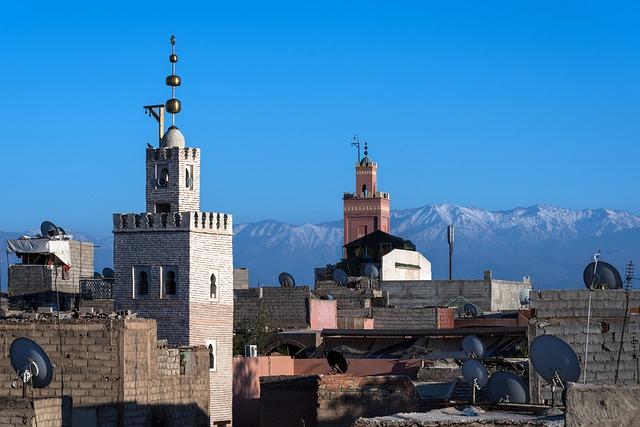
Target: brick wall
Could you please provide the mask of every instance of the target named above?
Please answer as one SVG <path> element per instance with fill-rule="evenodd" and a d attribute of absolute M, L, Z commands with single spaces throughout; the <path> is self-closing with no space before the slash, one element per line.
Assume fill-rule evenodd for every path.
<path fill-rule="evenodd" d="M 200 150 L 196 148 L 148 148 L 146 152 L 146 212 L 155 212 L 155 203 L 170 203 L 171 212 L 194 211 L 200 211 Z M 169 181 L 165 187 L 158 187 L 156 181 L 156 164 L 159 168 L 166 167 L 169 172 Z M 193 168 L 193 188 L 186 188 L 186 170 L 189 166 Z"/>
<path fill-rule="evenodd" d="M 539 335 L 548 334 L 556 336 L 567 342 L 577 354 L 583 367 L 586 339 L 588 304 L 590 291 L 586 290 L 555 290 L 535 291 L 530 293 L 532 317 L 528 329 L 529 343 Z M 591 290 L 592 301 L 586 377 L 588 383 L 613 384 L 623 322 L 625 305 L 625 292 L 617 290 Z M 639 348 L 634 349 L 634 340 L 640 339 L 640 321 L 638 314 L 640 303 L 640 291 L 632 291 L 630 295 L 630 305 L 631 312 L 628 328 L 625 333 L 620 365 L 618 385 L 635 384 L 639 381 L 637 360 L 633 355 L 638 353 Z M 533 402 L 538 402 L 551 397 L 550 388 L 538 375 L 530 375 L 530 394 Z M 585 376 L 584 370 L 578 382 L 582 382 Z M 534 372 L 531 366 L 529 372 Z"/>
<path fill-rule="evenodd" d="M 193 425 L 208 425 L 209 392 L 208 355 L 204 347 L 183 349 L 185 364 L 189 367 L 181 376 L 180 357 L 175 357 L 177 350 L 168 349 L 165 342 L 156 342 L 156 323 L 152 320 L 115 318 L 111 319 L 62 320 L 61 327 L 63 344 L 61 356 L 59 346 L 59 336 L 53 320 L 32 321 L 16 320 L 0 320 L 0 351 L 7 356 L 12 342 L 16 337 L 27 337 L 37 342 L 47 352 L 55 367 L 52 383 L 46 388 L 32 390 L 35 398 L 59 397 L 61 393 L 62 373 L 64 369 L 64 393 L 73 397 L 74 412 L 94 420 L 99 419 L 106 424 L 122 422 L 126 425 L 147 425 L 155 419 L 168 419 L 168 425 L 179 425 L 183 419 L 193 421 Z M 15 376 L 8 357 L 0 358 L 0 396 L 21 396 L 21 390 L 9 387 Z"/>
<path fill-rule="evenodd" d="M 314 289 L 314 294 L 320 297 L 324 297 L 330 294 L 337 302 L 338 310 L 345 310 L 367 308 L 374 305 L 373 300 L 382 296 L 381 292 L 368 288 L 363 288 L 353 289 L 337 285 L 334 281 L 317 282 Z"/>
<path fill-rule="evenodd" d="M 260 313 L 264 316 L 268 326 L 274 328 L 306 328 L 310 327 L 309 308 L 309 299 L 312 291 L 306 286 L 292 288 L 270 287 L 234 290 L 235 299 L 234 314 L 234 327 L 238 328 L 244 324 L 254 322 Z"/>

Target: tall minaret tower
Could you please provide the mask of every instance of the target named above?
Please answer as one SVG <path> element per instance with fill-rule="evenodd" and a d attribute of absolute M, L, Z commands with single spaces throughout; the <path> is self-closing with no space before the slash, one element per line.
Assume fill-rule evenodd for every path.
<path fill-rule="evenodd" d="M 114 286 L 114 303 L 116 310 L 131 310 L 141 317 L 156 319 L 158 339 L 165 339 L 173 346 L 206 346 L 209 353 L 210 389 L 210 401 L 209 410 L 211 425 L 226 425 L 232 420 L 233 285 L 232 216 L 227 214 L 200 210 L 200 149 L 188 147 L 181 132 L 175 125 L 175 115 L 181 111 L 181 103 L 175 96 L 176 87 L 180 86 L 181 80 L 174 71 L 178 58 L 175 52 L 175 37 L 171 36 L 171 74 L 166 79 L 166 84 L 171 87 L 171 98 L 164 104 L 144 106 L 146 112 L 158 121 L 159 147 L 149 146 L 146 150 L 146 213 L 118 213 L 113 215 L 115 281 Z M 171 125 L 165 132 L 164 125 L 164 111 L 171 114 Z M 141 405 L 146 404 L 145 396 L 140 396 L 136 402 Z"/>
<path fill-rule="evenodd" d="M 344 193 L 344 241 L 345 245 L 378 229 L 390 234 L 390 197 L 389 193 L 377 191 L 377 164 L 368 157 L 368 146 L 365 142 L 364 151 L 364 157 L 355 164 L 356 180 L 356 188 L 354 193 Z"/>

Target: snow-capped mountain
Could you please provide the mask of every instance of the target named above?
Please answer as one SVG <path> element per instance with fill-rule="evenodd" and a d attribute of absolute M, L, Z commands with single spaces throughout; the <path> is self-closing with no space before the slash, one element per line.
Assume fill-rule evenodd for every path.
<path fill-rule="evenodd" d="M 411 240 L 431 262 L 434 278 L 445 278 L 448 272 L 448 251 L 445 234 L 447 224 L 455 224 L 454 278 L 481 278 L 484 270 L 492 269 L 496 278 L 520 280 L 524 274 L 532 276 L 535 285 L 545 288 L 582 287 L 582 271 L 595 252 L 601 249 L 603 259 L 613 263 L 622 273 L 629 259 L 640 266 L 640 217 L 626 211 L 606 209 L 573 210 L 546 205 L 539 205 L 502 211 L 490 211 L 474 207 L 463 207 L 455 205 L 429 205 L 418 208 L 393 211 L 391 215 L 392 234 Z M 300 284 L 312 284 L 313 268 L 339 261 L 342 251 L 342 220 L 317 224 L 292 225 L 272 220 L 236 225 L 234 231 L 234 265 L 249 268 L 252 285 L 276 285 L 279 272 L 286 271 L 292 273 Z M 98 239 L 76 232 L 77 237 L 96 242 L 96 271 L 112 264 L 112 236 Z M 0 233 L 2 239 L 17 237 L 21 233 Z M 2 270 L 7 267 L 3 255 L 0 259 Z M 3 282 L 7 275 L 3 270 Z"/>
<path fill-rule="evenodd" d="M 604 257 L 623 271 L 626 261 L 640 259 L 640 217 L 624 211 L 606 209 L 574 210 L 545 205 L 541 205 L 494 212 L 478 208 L 453 205 L 429 205 L 418 208 L 392 211 L 392 234 L 411 240 L 432 263 L 434 278 L 444 278 L 448 270 L 448 251 L 445 235 L 446 225 L 455 224 L 456 236 L 454 262 L 454 276 L 461 278 L 480 278 L 485 269 L 493 269 L 494 277 L 520 280 L 523 275 L 531 275 L 536 284 L 543 287 L 580 287 L 582 271 L 597 250 L 601 250 Z M 302 283 L 311 283 L 313 268 L 337 261 L 341 256 L 342 221 L 318 224 L 290 225 L 274 221 L 236 225 L 234 244 L 235 265 L 249 267 L 252 284 L 275 284 L 279 271 L 289 271 Z"/>

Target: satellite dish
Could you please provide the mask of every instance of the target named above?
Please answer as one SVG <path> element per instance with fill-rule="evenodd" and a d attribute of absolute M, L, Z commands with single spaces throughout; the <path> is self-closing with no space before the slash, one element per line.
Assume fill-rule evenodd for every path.
<path fill-rule="evenodd" d="M 469 359 L 463 362 L 462 369 L 462 373 L 464 378 L 467 383 L 481 387 L 486 386 L 489 378 L 488 372 L 485 366 L 479 361 L 475 359 Z"/>
<path fill-rule="evenodd" d="M 489 401 L 497 403 L 517 403 L 524 404 L 529 402 L 528 388 L 524 381 L 519 377 L 513 373 L 501 371 L 496 373 L 489 378 L 487 385 L 487 396 Z"/>
<path fill-rule="evenodd" d="M 530 301 L 530 289 L 522 289 L 519 294 L 519 298 L 521 306 L 528 306 Z"/>
<path fill-rule="evenodd" d="M 594 261 L 587 265 L 583 273 L 583 278 L 585 286 L 589 289 L 621 289 L 623 286 L 620 274 L 615 267 L 608 263 L 603 261 Z"/>
<path fill-rule="evenodd" d="M 48 386 L 51 382 L 53 374 L 53 367 L 49 358 L 45 351 L 35 342 L 27 338 L 17 338 L 11 344 L 9 353 L 12 366 L 23 383 L 23 387 L 28 384 L 35 388 L 43 388 Z"/>
<path fill-rule="evenodd" d="M 115 273 L 114 270 L 108 267 L 107 267 L 102 270 L 102 276 L 105 278 L 113 278 L 115 277 Z"/>
<path fill-rule="evenodd" d="M 61 227 L 58 227 L 59 235 L 67 235 L 66 231 Z"/>
<path fill-rule="evenodd" d="M 365 269 L 365 275 L 371 279 L 376 279 L 379 277 L 379 273 L 378 269 L 375 265 L 368 263 L 370 264 L 366 264 Z"/>
<path fill-rule="evenodd" d="M 290 288 L 295 287 L 295 281 L 294 277 L 290 274 L 286 272 L 281 272 L 278 277 L 279 282 L 281 287 L 285 287 Z"/>
<path fill-rule="evenodd" d="M 337 269 L 333 271 L 332 276 L 333 280 L 340 285 L 346 285 L 348 282 L 348 275 L 341 269 Z"/>
<path fill-rule="evenodd" d="M 479 313 L 478 307 L 471 303 L 465 303 L 463 307 L 464 312 L 466 316 L 471 317 L 476 317 L 480 314 Z"/>
<path fill-rule="evenodd" d="M 346 360 L 342 354 L 336 351 L 330 351 L 327 356 L 327 361 L 332 370 L 337 373 L 342 374 L 346 373 L 348 369 L 348 364 Z"/>
<path fill-rule="evenodd" d="M 99 272 L 95 271 L 94 272 L 93 277 L 94 279 L 98 279 L 102 278 L 102 276 Z"/>
<path fill-rule="evenodd" d="M 45 221 L 41 223 L 41 235 L 44 237 L 52 237 L 61 234 L 59 228 L 53 223 L 49 221 Z"/>
<path fill-rule="evenodd" d="M 485 345 L 481 339 L 475 335 L 468 335 L 463 338 L 461 346 L 466 355 L 471 358 L 479 358 L 483 357 L 485 349 Z"/>
<path fill-rule="evenodd" d="M 573 349 L 563 340 L 552 335 L 542 335 L 535 338 L 530 345 L 530 360 L 532 365 L 538 374 L 549 383 L 559 379 L 563 385 L 569 382 L 578 382 L 581 371 L 580 364 L 577 356 Z"/>

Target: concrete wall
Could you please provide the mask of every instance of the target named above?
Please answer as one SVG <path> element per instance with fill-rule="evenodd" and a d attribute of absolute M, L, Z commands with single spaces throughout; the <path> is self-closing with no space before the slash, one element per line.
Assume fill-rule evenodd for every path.
<path fill-rule="evenodd" d="M 592 297 L 590 328 L 587 359 L 587 372 L 583 370 L 579 382 L 583 382 L 586 375 L 587 383 L 610 384 L 614 383 L 616 364 L 620 343 L 625 304 L 625 291 L 601 290 L 590 291 L 586 290 L 556 290 L 534 291 L 530 293 L 532 317 L 528 330 L 529 343 L 539 335 L 548 334 L 556 336 L 567 342 L 577 354 L 583 367 L 584 362 L 589 298 L 590 292 Z M 638 314 L 640 303 L 640 291 L 632 291 L 630 295 L 630 308 L 632 312 L 624 339 L 620 362 L 618 385 L 636 384 L 640 381 L 638 359 L 634 354 L 638 354 L 638 347 L 634 348 L 634 341 L 640 337 L 640 321 Z M 550 388 L 538 375 L 530 375 L 530 394 L 533 402 L 540 402 L 551 397 Z M 534 372 L 531 366 L 529 372 Z"/>
<path fill-rule="evenodd" d="M 431 262 L 426 259 L 420 252 L 400 249 L 395 249 L 382 257 L 381 266 L 381 279 L 386 281 L 425 280 L 432 280 L 431 266 Z"/>
<path fill-rule="evenodd" d="M 634 427 L 640 425 L 640 386 L 623 386 L 570 384 L 567 391 L 565 427 Z"/>
<path fill-rule="evenodd" d="M 398 281 L 381 281 L 380 290 L 388 292 L 390 305 L 405 308 L 444 306 L 461 295 L 484 311 L 515 310 L 520 309 L 519 292 L 523 289 L 531 289 L 531 284 L 524 282 L 512 282 L 492 279 L 489 272 L 484 280 L 462 280 Z"/>
<path fill-rule="evenodd" d="M 156 323 L 152 320 L 115 318 L 110 319 L 62 320 L 61 327 L 63 344 L 61 353 L 59 345 L 60 338 L 53 320 L 32 321 L 16 320 L 0 320 L 0 352 L 7 356 L 12 341 L 18 337 L 27 337 L 37 342 L 48 354 L 55 366 L 53 379 L 48 388 L 32 390 L 35 398 L 61 397 L 64 376 L 64 394 L 73 397 L 73 415 L 75 419 L 100 420 L 105 425 L 122 424 L 136 426 L 145 426 L 158 419 L 164 419 L 168 425 L 208 425 L 209 413 L 209 394 L 208 355 L 205 348 L 168 349 L 166 342 L 156 341 Z M 21 397 L 21 390 L 9 387 L 16 376 L 8 357 L 0 358 L 0 397 Z M 183 352 L 184 368 L 180 364 L 180 352 Z"/>
<path fill-rule="evenodd" d="M 374 307 L 371 309 L 374 322 L 374 329 L 433 329 L 437 328 L 437 308 L 432 307 L 408 309 L 387 307 Z"/>

